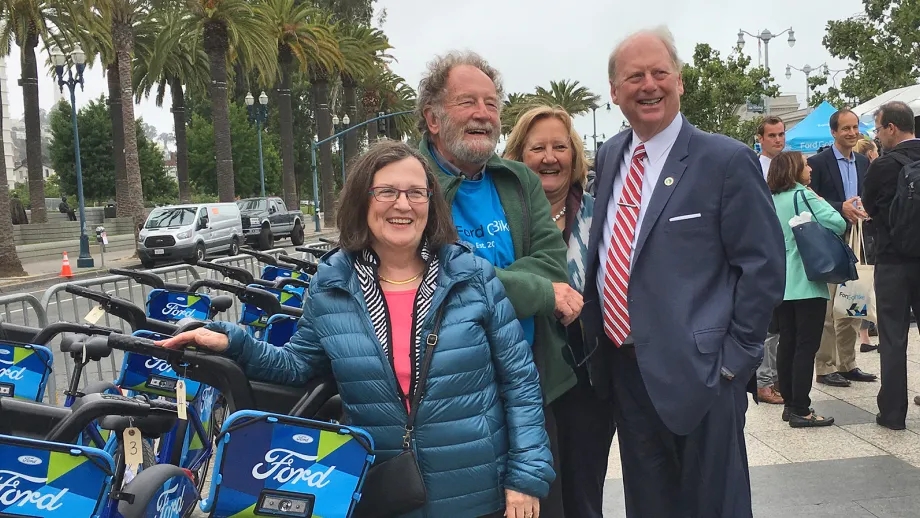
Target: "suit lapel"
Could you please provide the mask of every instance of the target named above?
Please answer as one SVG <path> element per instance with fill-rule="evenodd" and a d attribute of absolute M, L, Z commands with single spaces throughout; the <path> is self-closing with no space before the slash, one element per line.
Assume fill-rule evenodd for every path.
<path fill-rule="evenodd" d="M 692 125 L 684 118 L 680 132 L 664 164 L 641 224 L 640 232 L 631 264 L 635 264 L 649 235 L 674 191 L 678 186 L 687 167 L 683 160 L 689 155 L 689 143 L 693 129 Z M 665 185 L 664 180 L 670 177 L 674 182 L 670 185 Z"/>
<path fill-rule="evenodd" d="M 587 270 L 586 282 L 593 284 L 595 279 L 598 262 L 598 253 L 600 240 L 603 239 L 603 228 L 606 223 L 608 206 L 613 189 L 613 184 L 620 171 L 621 160 L 625 151 L 631 140 L 632 131 L 624 131 L 624 136 L 613 143 L 605 158 L 604 171 L 596 171 L 600 176 L 595 191 L 595 201 L 591 229 L 589 234 Z"/>
<path fill-rule="evenodd" d="M 829 152 L 826 160 L 829 174 L 840 197 L 840 201 L 846 201 L 846 197 L 842 174 L 841 175 L 839 164 L 833 149 L 832 147 Z"/>

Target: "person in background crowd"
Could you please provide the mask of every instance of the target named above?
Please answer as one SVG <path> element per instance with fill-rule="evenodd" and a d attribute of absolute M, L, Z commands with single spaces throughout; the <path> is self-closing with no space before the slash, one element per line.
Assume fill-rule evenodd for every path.
<path fill-rule="evenodd" d="M 561 108 L 542 106 L 531 109 L 520 116 L 506 143 L 504 158 L 525 163 L 541 180 L 543 190 L 550 203 L 552 220 L 561 231 L 568 246 L 568 262 L 569 284 L 580 293 L 584 293 L 587 253 L 587 241 L 594 209 L 594 198 L 584 190 L 587 167 L 582 141 L 574 129 L 571 117 Z M 615 430 L 615 424 L 607 402 L 599 397 L 592 387 L 585 363 L 587 356 L 581 322 L 577 321 L 567 326 L 567 344 L 579 383 L 552 403 L 557 423 L 564 508 L 566 516 L 582 518 L 601 518 L 603 514 L 603 491 L 608 465 L 608 457 Z"/>
<path fill-rule="evenodd" d="M 863 237 L 864 241 L 862 249 L 864 255 L 863 260 L 865 264 L 874 265 L 876 248 L 875 237 L 874 222 L 871 218 L 864 221 L 863 226 Z M 877 335 L 877 330 L 875 324 L 868 320 L 863 320 L 861 324 L 859 335 L 860 345 L 860 352 L 870 352 L 878 350 L 878 345 L 873 345 L 871 342 L 870 334 Z M 863 155 L 868 158 L 870 165 L 879 157 L 878 148 L 875 142 L 866 138 L 862 138 L 856 143 L 855 152 Z"/>
<path fill-rule="evenodd" d="M 14 225 L 23 225 L 28 224 L 28 217 L 24 207 L 19 197 L 18 193 L 13 193 L 10 199 L 10 208 L 12 223 Z"/>
<path fill-rule="evenodd" d="M 419 85 L 417 105 L 418 127 L 422 135 L 420 149 L 438 178 L 444 195 L 451 206 L 453 219 L 461 240 L 470 243 L 475 253 L 493 265 L 523 326 L 527 341 L 531 343 L 542 386 L 545 405 L 550 405 L 578 383 L 573 369 L 564 358 L 565 328 L 580 315 L 583 303 L 581 294 L 569 285 L 566 264 L 566 246 L 561 232 L 551 219 L 550 206 L 538 177 L 524 164 L 500 158 L 495 152 L 501 129 L 500 116 L 503 92 L 498 72 L 476 53 L 452 52 L 432 61 Z M 556 476 L 548 496 L 540 505 L 543 516 L 560 517 L 564 515 L 560 477 Z M 554 412 L 546 409 L 546 423 L 557 474 L 559 454 Z"/>
<path fill-rule="evenodd" d="M 61 201 L 59 205 L 59 212 L 67 215 L 70 221 L 75 221 L 77 220 L 74 209 L 70 207 L 67 201 L 66 196 L 62 196 Z"/>
<path fill-rule="evenodd" d="M 829 125 L 834 142 L 831 147 L 807 159 L 811 170 L 811 189 L 835 208 L 848 223 L 848 233 L 852 223 L 868 218 L 860 201 L 865 173 L 869 165 L 868 158 L 853 151 L 860 138 L 858 117 L 851 110 L 839 110 L 830 116 Z M 849 387 L 852 381 L 869 382 L 877 380 L 877 376 L 863 371 L 856 364 L 856 343 L 863 320 L 850 318 L 835 318 L 832 302 L 837 294 L 837 285 L 829 285 L 830 301 L 827 305 L 822 341 L 815 360 L 816 382 L 832 386 Z"/>
<path fill-rule="evenodd" d="M 899 173 L 904 165 L 920 160 L 920 139 L 915 138 L 915 123 L 913 110 L 905 103 L 895 101 L 883 105 L 875 112 L 876 132 L 886 153 L 872 163 L 866 176 L 863 198 L 867 213 L 873 219 L 877 246 L 874 274 L 878 321 L 879 349 L 881 364 L 881 385 L 877 398 L 879 413 L 875 419 L 878 425 L 894 430 L 904 430 L 908 404 L 907 367 L 907 348 L 911 308 L 915 315 L 920 314 L 920 258 L 907 256 L 900 252 L 890 233 L 889 209 L 897 189 Z"/>
<path fill-rule="evenodd" d="M 627 518 L 676 518 L 680 517 L 749 518 L 753 515 L 744 430 L 749 391 L 756 394 L 755 372 L 763 357 L 763 345 L 773 309 L 781 302 L 784 288 L 783 236 L 755 152 L 735 139 L 698 130 L 680 114 L 681 64 L 673 37 L 665 27 L 632 34 L 616 46 L 607 62 L 611 96 L 632 127 L 607 140 L 597 156 L 595 211 L 589 237 L 584 322 L 587 342 L 597 347 L 588 365 L 597 390 L 612 391 L 623 472 Z"/>
<path fill-rule="evenodd" d="M 784 400 L 778 388 L 776 357 L 779 341 L 778 329 L 775 322 L 771 321 L 764 345 L 764 359 L 757 371 L 758 400 L 771 404 L 783 404 Z M 785 122 L 779 117 L 775 116 L 766 116 L 758 126 L 757 137 L 762 149 L 759 158 L 765 181 L 772 161 L 786 146 Z"/>
<path fill-rule="evenodd" d="M 774 158 L 770 166 L 767 183 L 772 193 L 777 217 L 784 234 L 786 261 L 786 278 L 784 300 L 774 311 L 774 320 L 780 332 L 777 362 L 780 389 L 786 404 L 781 418 L 794 428 L 829 426 L 834 423 L 834 418 L 818 416 L 811 407 L 810 393 L 814 371 L 815 355 L 820 346 L 829 291 L 826 284 L 808 280 L 789 221 L 804 211 L 812 212 L 814 220 L 841 236 L 846 231 L 846 222 L 835 209 L 808 189 L 811 171 L 802 153 L 795 151 L 781 153 Z"/>
<path fill-rule="evenodd" d="M 349 423 L 367 430 L 374 439 L 378 463 L 402 452 L 408 408 L 417 379 L 413 378 L 426 354 L 433 354 L 425 394 L 420 401 L 412 440 L 426 487 L 428 503 L 404 518 L 437 517 L 539 518 L 539 498 L 546 495 L 554 475 L 544 423 L 540 385 L 528 342 L 492 266 L 455 242 L 457 236 L 435 178 L 423 157 L 401 141 L 384 141 L 374 145 L 354 163 L 339 198 L 339 206 L 352 209 L 336 213 L 341 247 L 325 255 L 311 281 L 303 312 L 291 341 L 280 348 L 256 339 L 231 322 L 215 322 L 158 343 L 171 349 L 191 344 L 222 352 L 240 364 L 251 379 L 298 386 L 313 378 L 333 373 Z M 435 349 L 423 345 L 440 314 L 441 324 Z"/>

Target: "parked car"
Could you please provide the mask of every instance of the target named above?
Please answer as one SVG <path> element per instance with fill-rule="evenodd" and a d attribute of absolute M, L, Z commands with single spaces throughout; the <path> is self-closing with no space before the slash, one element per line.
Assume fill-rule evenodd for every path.
<path fill-rule="evenodd" d="M 273 247 L 275 239 L 286 237 L 290 237 L 293 245 L 298 246 L 304 244 L 304 217 L 301 210 L 288 210 L 281 198 L 273 197 L 265 198 L 249 198 L 237 201 L 241 214 L 243 230 L 246 242 L 256 244 L 259 249 L 266 250 Z"/>
<path fill-rule="evenodd" d="M 157 262 L 172 260 L 204 260 L 208 254 L 225 252 L 229 255 L 237 255 L 244 238 L 239 208 L 234 202 L 176 205 L 156 208 L 152 210 L 139 234 L 138 255 L 144 268 L 153 268 Z"/>

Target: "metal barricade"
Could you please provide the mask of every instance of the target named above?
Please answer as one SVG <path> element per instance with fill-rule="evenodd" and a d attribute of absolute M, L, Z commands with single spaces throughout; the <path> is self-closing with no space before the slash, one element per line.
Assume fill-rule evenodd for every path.
<path fill-rule="evenodd" d="M 56 284 L 45 291 L 40 303 L 46 317 L 46 323 L 59 321 L 82 322 L 91 310 L 97 306 L 96 302 L 65 292 L 66 286 L 80 286 L 128 300 L 142 308 L 146 306 L 146 300 L 151 288 L 121 275 L 111 275 L 97 278 Z M 72 359 L 58 351 L 59 337 L 48 345 L 54 353 L 54 362 L 56 366 L 65 365 L 64 373 L 57 369 L 49 381 L 47 394 L 54 394 L 56 404 L 61 395 L 56 389 L 58 380 L 65 387 L 73 371 Z M 165 282 L 184 285 L 201 278 L 197 269 L 189 265 L 176 265 L 149 270 L 163 278 Z M 84 387 L 90 382 L 99 381 L 112 381 L 117 377 L 123 354 L 119 351 L 113 351 L 108 366 L 103 366 L 102 362 L 96 362 L 95 379 L 90 369 L 84 371 L 83 381 Z M 105 313 L 96 324 L 121 330 L 127 333 L 132 332 L 123 320 Z"/>
<path fill-rule="evenodd" d="M 244 254 L 228 257 L 224 257 L 210 261 L 215 264 L 222 264 L 245 269 L 251 273 L 256 278 L 260 278 L 263 265 L 259 260 L 252 256 Z M 225 312 L 217 315 L 216 320 L 225 321 L 236 323 L 240 318 L 240 305 L 237 300 L 232 307 Z M 225 281 L 224 277 L 218 272 L 214 270 L 202 269 L 201 274 L 209 279 L 220 281 Z M 287 249 L 281 248 L 272 249 L 261 252 L 276 257 L 279 255 L 288 253 Z M 207 293 L 214 296 L 227 294 L 221 290 L 217 290 L 207 289 Z"/>
<path fill-rule="evenodd" d="M 21 294 L 13 294 L 0 296 L 0 321 L 11 324 L 29 327 L 36 327 L 40 328 L 47 325 L 47 318 L 43 306 L 38 298 L 30 294 L 23 293 Z"/>

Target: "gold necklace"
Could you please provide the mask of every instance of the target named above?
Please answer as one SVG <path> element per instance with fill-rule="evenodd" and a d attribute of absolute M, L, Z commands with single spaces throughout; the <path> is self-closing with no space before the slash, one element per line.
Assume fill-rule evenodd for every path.
<path fill-rule="evenodd" d="M 380 280 L 393 285 L 403 285 L 408 284 L 418 279 L 422 274 L 420 271 L 419 273 L 412 277 L 408 279 L 403 281 L 399 281 L 391 280 L 386 278 L 379 274 L 378 276 Z"/>

